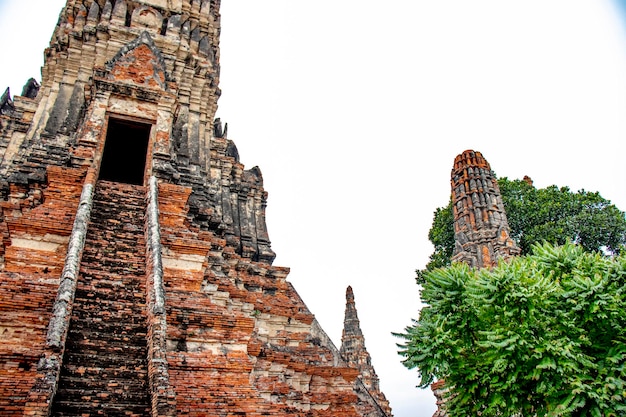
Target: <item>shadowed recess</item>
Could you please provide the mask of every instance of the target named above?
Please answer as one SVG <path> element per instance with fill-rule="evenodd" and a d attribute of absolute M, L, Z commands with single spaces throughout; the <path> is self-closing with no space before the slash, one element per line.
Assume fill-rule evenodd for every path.
<path fill-rule="evenodd" d="M 100 171 L 100 179 L 110 181 L 139 185 L 143 185 L 143 181 L 149 137 L 151 125 L 114 119 L 110 119 Z"/>

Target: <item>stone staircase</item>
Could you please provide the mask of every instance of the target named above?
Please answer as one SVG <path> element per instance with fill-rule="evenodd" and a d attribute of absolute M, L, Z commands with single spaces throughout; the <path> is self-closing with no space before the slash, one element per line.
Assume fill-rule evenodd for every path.
<path fill-rule="evenodd" d="M 61 374 L 53 405 L 52 416 L 150 416 L 150 402 L 148 380 L 145 305 L 146 301 L 145 276 L 145 242 L 144 235 L 145 191 L 144 187 L 119 183 L 99 181 L 96 186 L 90 224 L 88 229 Z"/>

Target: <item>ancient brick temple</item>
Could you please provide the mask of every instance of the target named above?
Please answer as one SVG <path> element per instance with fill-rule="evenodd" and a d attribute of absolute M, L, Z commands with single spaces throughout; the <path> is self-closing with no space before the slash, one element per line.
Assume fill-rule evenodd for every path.
<path fill-rule="evenodd" d="M 236 147 L 215 115 L 219 93 L 220 0 L 68 0 L 46 52 L 41 84 L 31 79 L 20 96 L 12 97 L 7 90 L 0 100 L 0 341 L 0 416 L 65 416 L 108 415 L 153 416 L 391 416 L 366 352 L 352 300 L 341 356 L 287 279 L 289 268 L 272 266 L 274 257 L 265 223 L 266 194 L 259 168 L 243 169 Z"/>
<path fill-rule="evenodd" d="M 496 266 L 498 259 L 506 259 L 520 254 L 520 250 L 510 236 L 510 232 L 497 181 L 488 162 L 484 158 L 480 152 L 467 150 L 455 158 L 451 176 L 453 211 L 455 239 L 455 248 L 452 260 L 458 262 L 463 262 L 477 268 Z"/>
<path fill-rule="evenodd" d="M 515 242 L 510 236 L 510 231 L 498 184 L 489 164 L 480 152 L 467 150 L 455 158 L 454 165 L 451 174 L 451 180 L 455 242 L 455 248 L 452 260 L 456 262 L 464 262 L 475 268 L 489 268 L 497 265 L 499 260 L 506 260 L 521 253 Z M 437 399 L 438 408 L 433 417 L 445 417 L 445 397 L 447 390 L 444 381 L 436 381 L 431 387 Z"/>

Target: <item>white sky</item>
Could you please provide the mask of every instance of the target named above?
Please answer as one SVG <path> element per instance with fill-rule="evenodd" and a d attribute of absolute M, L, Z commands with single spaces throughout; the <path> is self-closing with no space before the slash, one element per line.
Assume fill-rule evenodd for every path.
<path fill-rule="evenodd" d="M 338 0 L 294 1 L 223 0 L 222 5 L 222 95 L 218 115 L 229 124 L 229 137 L 236 142 L 244 165 L 261 167 L 268 193 L 268 228 L 277 257 L 275 265 L 291 267 L 290 280 L 336 344 L 340 345 L 346 286 L 352 285 L 368 350 L 396 417 L 431 417 L 435 407 L 431 392 L 415 389 L 419 375 L 402 367 L 391 331 L 401 331 L 418 313 L 418 288 L 414 282 L 414 269 L 423 268 L 432 249 L 427 237 L 434 210 L 448 202 L 453 158 L 467 148 L 481 151 L 498 175 L 516 179 L 528 174 L 540 188 L 552 184 L 599 192 L 623 210 L 626 206 L 624 155 L 626 150 L 626 36 L 617 7 L 611 0 L 441 0 Z M 0 84 L 19 94 L 28 76 L 40 79 L 39 68 L 63 0 L 0 0 Z"/>

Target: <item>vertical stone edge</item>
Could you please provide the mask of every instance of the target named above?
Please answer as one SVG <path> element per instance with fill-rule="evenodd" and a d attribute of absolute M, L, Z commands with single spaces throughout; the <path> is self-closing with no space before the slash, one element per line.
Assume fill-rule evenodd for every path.
<path fill-rule="evenodd" d="M 148 353 L 148 372 L 153 416 L 167 417 L 176 415 L 176 396 L 170 384 L 167 357 L 167 326 L 165 302 L 165 292 L 163 278 L 163 271 L 158 203 L 158 182 L 156 176 L 151 176 L 148 185 L 146 227 L 146 257 L 147 263 L 146 267 L 147 289 L 147 317 L 148 329 L 147 333 Z"/>

